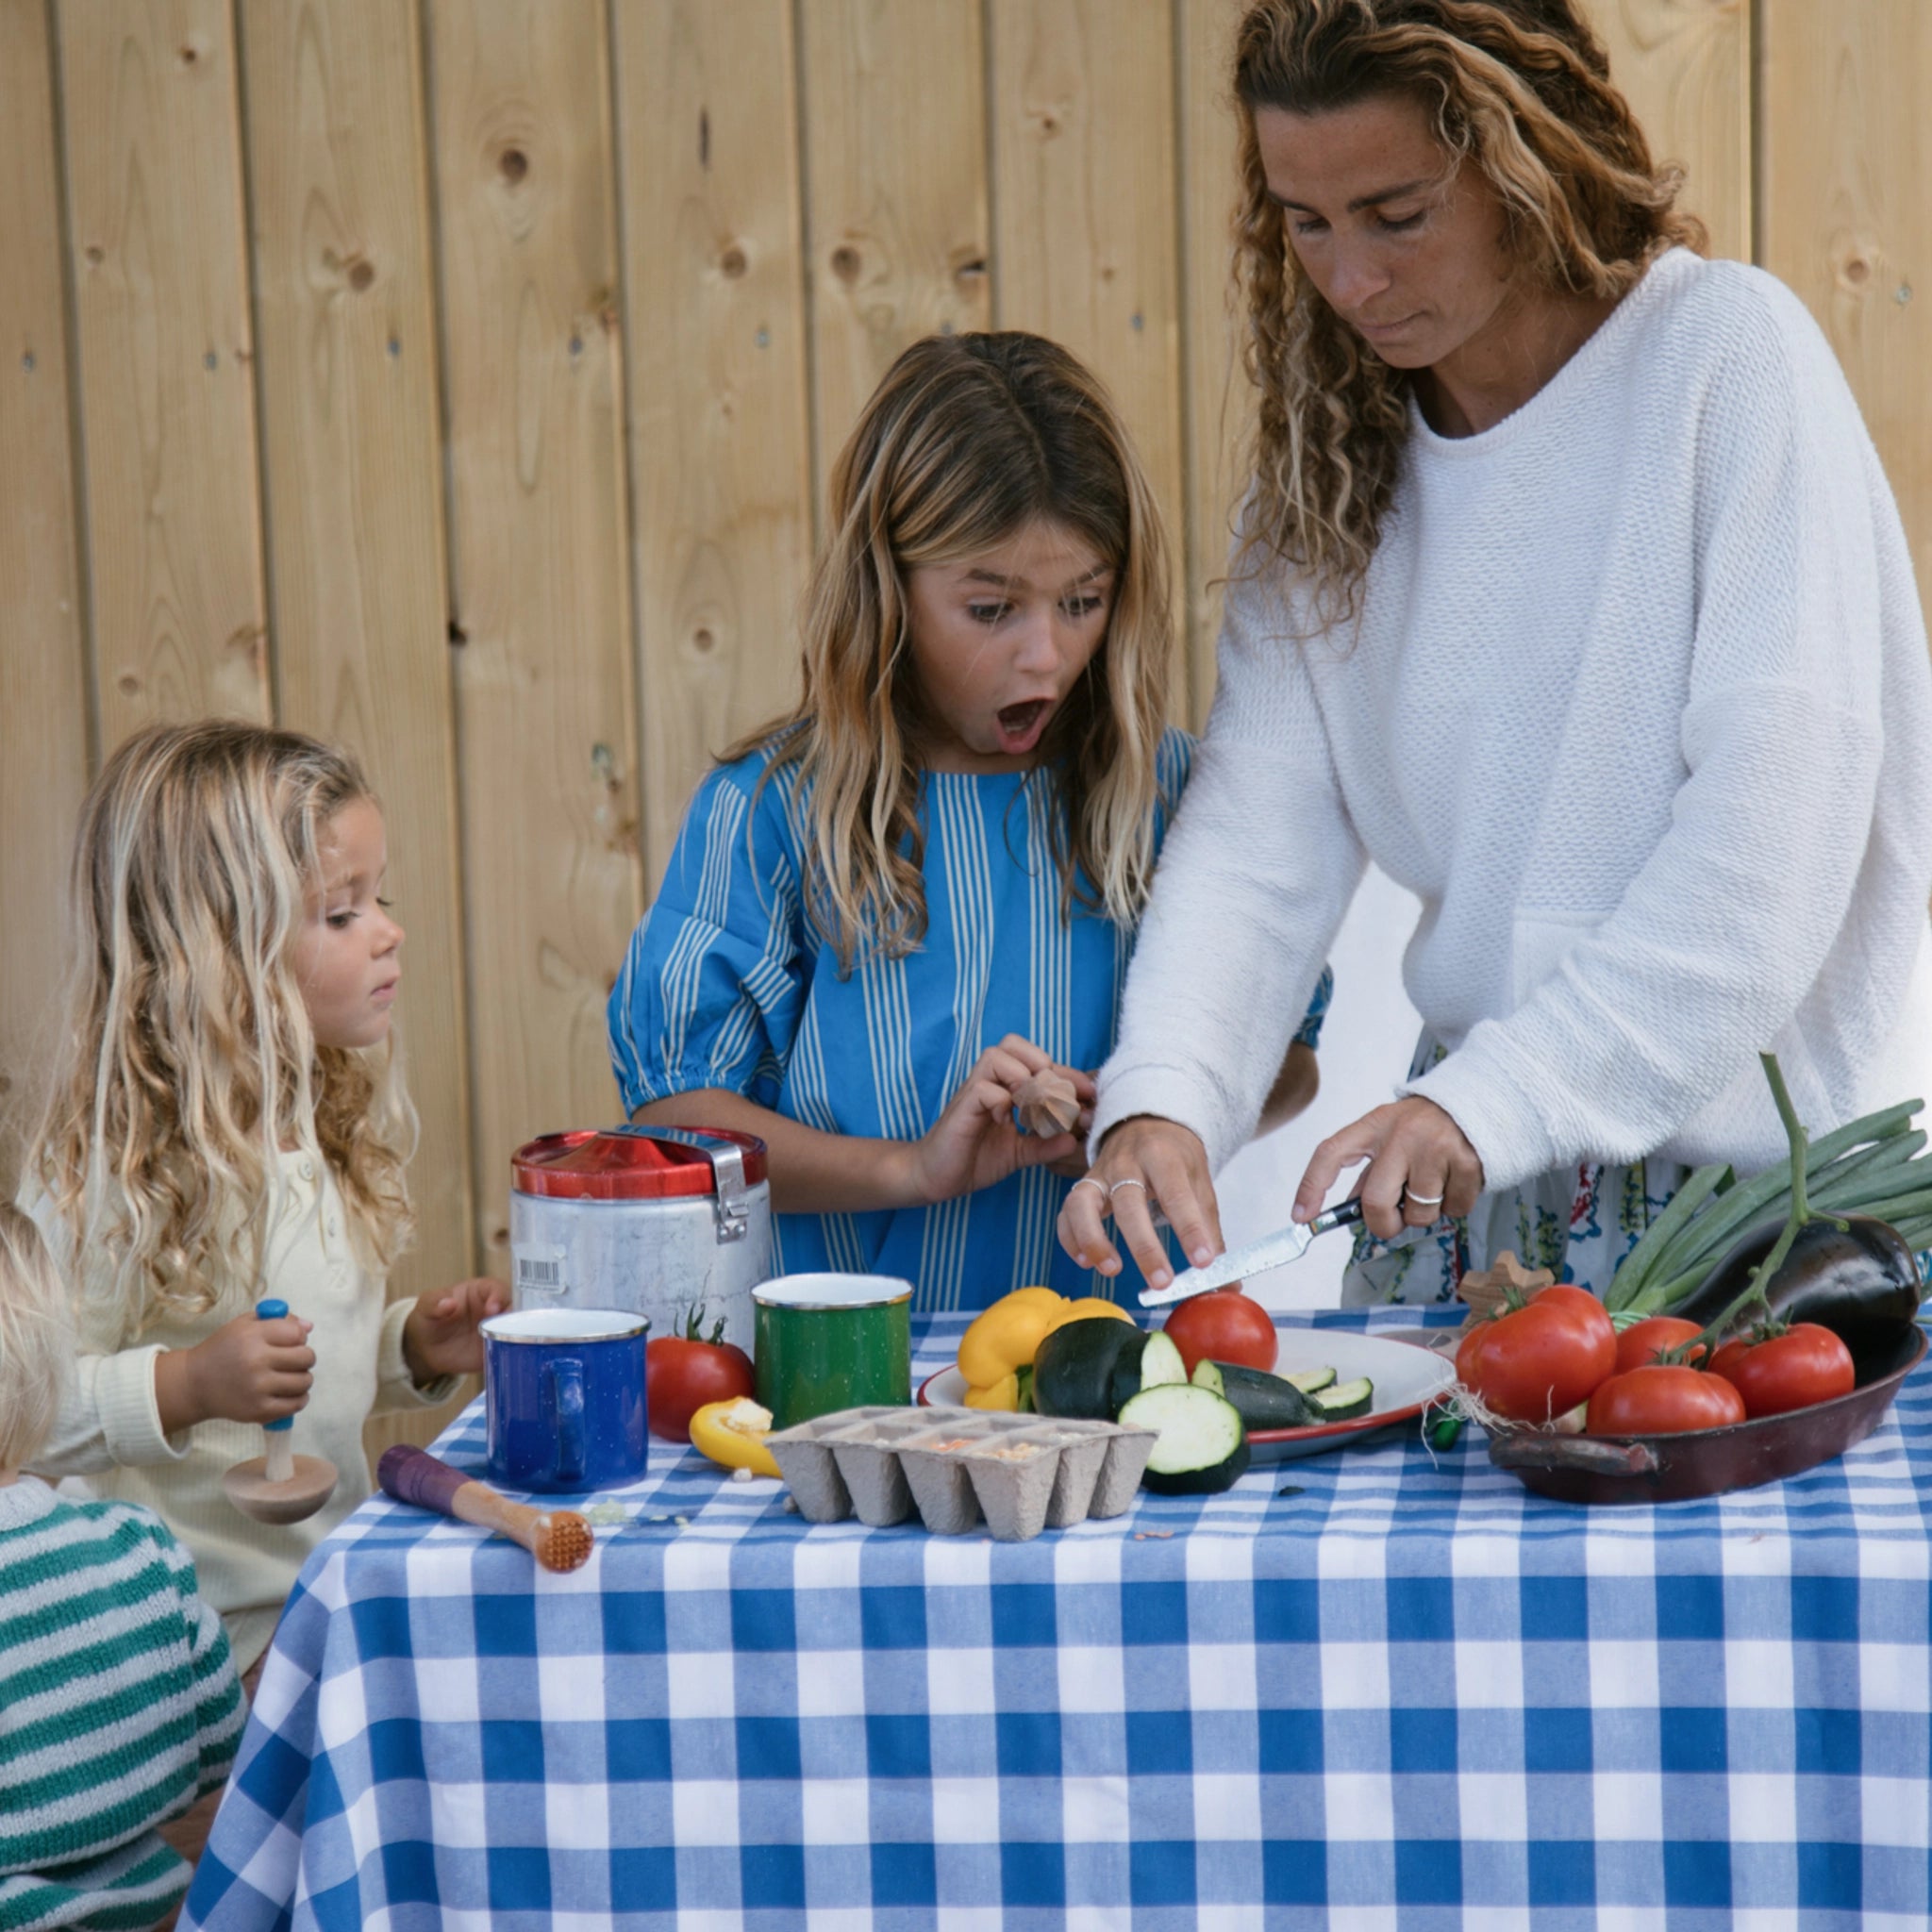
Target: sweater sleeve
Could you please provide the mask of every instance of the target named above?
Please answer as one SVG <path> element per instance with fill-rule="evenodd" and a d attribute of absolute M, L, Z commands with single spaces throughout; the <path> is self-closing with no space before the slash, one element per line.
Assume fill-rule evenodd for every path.
<path fill-rule="evenodd" d="M 1628 1161 L 1661 1147 L 1776 1040 L 1816 978 L 1845 920 L 1871 839 L 1880 751 L 1882 479 L 1848 389 L 1822 335 L 1782 291 L 1757 310 L 1689 413 L 1696 442 L 1695 617 L 1689 694 L 1679 727 L 1683 773 L 1667 828 L 1616 906 L 1507 1016 L 1475 1024 L 1459 1049 L 1404 1091 L 1434 1099 L 1457 1120 L 1482 1159 L 1488 1187 L 1503 1187 L 1585 1157 Z"/>
<path fill-rule="evenodd" d="M 1364 851 L 1343 804 L 1324 725 L 1293 621 L 1273 576 L 1236 575 L 1229 584 L 1219 652 L 1219 691 L 1179 810 L 1166 838 L 1124 991 L 1117 1047 L 1102 1070 L 1091 1144 L 1130 1115 L 1157 1115 L 1179 1122 L 1200 1136 L 1218 1172 L 1252 1134 L 1274 1074 L 1309 1008 L 1324 958 L 1365 868 Z"/>
<path fill-rule="evenodd" d="M 198 1762 L 196 1796 L 221 1789 L 235 1757 L 247 1714 L 222 1619 L 199 1594 L 192 1558 L 158 1521 L 155 1526 L 156 1539 L 180 1595 L 187 1632 L 195 1705 Z"/>
<path fill-rule="evenodd" d="M 57 1477 L 102 1472 L 122 1465 L 141 1466 L 179 1462 L 187 1454 L 191 1438 L 186 1430 L 171 1437 L 162 1431 L 155 1390 L 155 1365 L 163 1347 L 147 1343 L 117 1351 L 81 1350 L 74 1357 L 73 1372 L 63 1385 L 52 1435 L 32 1461 L 35 1472 Z M 75 1277 L 72 1233 L 47 1191 L 37 1187 L 23 1191 L 19 1203 L 37 1225 L 51 1256 L 71 1284 Z"/>

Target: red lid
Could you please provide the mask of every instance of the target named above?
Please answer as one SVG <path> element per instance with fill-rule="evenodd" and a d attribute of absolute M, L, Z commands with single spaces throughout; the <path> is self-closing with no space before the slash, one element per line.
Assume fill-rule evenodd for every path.
<path fill-rule="evenodd" d="M 525 1194 L 569 1199 L 636 1200 L 710 1195 L 716 1191 L 713 1168 L 704 1150 L 670 1140 L 589 1129 L 545 1135 L 520 1147 L 512 1157 L 515 1190 Z M 766 1179 L 766 1146 L 760 1138 L 721 1127 L 690 1130 L 731 1142 L 741 1151 L 745 1186 L 755 1186 Z"/>

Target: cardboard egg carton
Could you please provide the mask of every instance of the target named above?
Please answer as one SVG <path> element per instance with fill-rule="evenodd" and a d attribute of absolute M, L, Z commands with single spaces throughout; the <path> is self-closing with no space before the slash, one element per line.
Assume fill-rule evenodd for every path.
<path fill-rule="evenodd" d="M 1156 1440 L 1156 1432 L 1102 1422 L 936 1407 L 926 1408 L 860 1407 L 829 1414 L 774 1434 L 767 1441 L 803 1516 L 814 1523 L 837 1522 L 854 1513 L 870 1527 L 891 1526 L 915 1514 L 935 1534 L 963 1535 L 983 1521 L 994 1539 L 1026 1541 L 1047 1527 L 1066 1527 L 1089 1517 L 1116 1517 L 1129 1506 Z"/>

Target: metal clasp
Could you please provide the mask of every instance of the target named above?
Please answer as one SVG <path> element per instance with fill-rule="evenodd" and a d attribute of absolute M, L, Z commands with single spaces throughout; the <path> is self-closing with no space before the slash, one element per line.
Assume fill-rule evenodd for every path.
<path fill-rule="evenodd" d="M 749 1206 L 742 1150 L 738 1143 L 721 1136 L 669 1126 L 625 1124 L 604 1130 L 613 1134 L 686 1146 L 704 1154 L 712 1171 L 713 1202 L 718 1241 L 724 1243 L 741 1241 L 749 1230 Z"/>

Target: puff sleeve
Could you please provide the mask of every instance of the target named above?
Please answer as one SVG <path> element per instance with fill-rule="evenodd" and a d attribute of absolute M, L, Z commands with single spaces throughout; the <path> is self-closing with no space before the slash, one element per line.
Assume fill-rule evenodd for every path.
<path fill-rule="evenodd" d="M 634 934 L 607 1008 L 613 1071 L 628 1114 L 650 1102 L 704 1087 L 734 1091 L 761 1106 L 774 1107 L 799 1022 L 809 968 L 788 774 L 780 770 L 760 785 L 765 760 L 758 756 L 710 772 L 692 799 L 658 898 Z"/>

